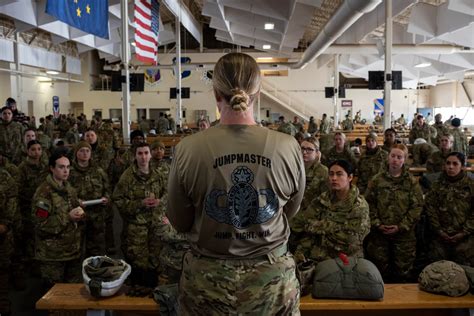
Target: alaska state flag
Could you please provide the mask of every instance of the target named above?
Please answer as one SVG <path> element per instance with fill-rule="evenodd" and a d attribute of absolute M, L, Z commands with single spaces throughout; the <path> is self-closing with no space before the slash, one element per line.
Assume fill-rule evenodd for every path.
<path fill-rule="evenodd" d="M 51 15 L 63 22 L 69 25 L 91 34 L 107 39 L 109 38 L 108 31 L 108 0 L 48 0 L 46 6 L 46 13 Z"/>

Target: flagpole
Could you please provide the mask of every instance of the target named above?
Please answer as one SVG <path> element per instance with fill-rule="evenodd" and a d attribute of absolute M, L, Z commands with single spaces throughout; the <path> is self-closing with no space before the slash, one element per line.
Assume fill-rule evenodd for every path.
<path fill-rule="evenodd" d="M 121 48 L 122 52 L 122 72 L 121 70 L 122 78 L 122 120 L 123 142 L 125 144 L 130 144 L 130 138 L 129 140 L 130 130 L 130 93 L 129 89 L 130 85 L 130 79 L 129 62 L 130 58 L 129 49 L 129 43 L 128 20 L 128 0 L 121 0 L 122 34 Z"/>

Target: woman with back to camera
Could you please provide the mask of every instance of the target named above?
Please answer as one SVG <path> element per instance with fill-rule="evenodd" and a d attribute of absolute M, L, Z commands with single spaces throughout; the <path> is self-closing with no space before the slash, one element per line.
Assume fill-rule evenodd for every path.
<path fill-rule="evenodd" d="M 426 209 L 432 229 L 434 234 L 429 249 L 430 258 L 432 262 L 440 260 L 452 260 L 459 264 L 474 266 L 474 192 L 474 181 L 466 173 L 463 169 L 465 162 L 465 157 L 462 153 L 456 152 L 451 152 L 446 156 L 444 170 L 439 179 L 434 183 L 426 197 Z"/>
<path fill-rule="evenodd" d="M 268 315 L 299 315 L 299 285 L 295 275 L 295 262 L 287 247 L 287 242 L 290 232 L 288 221 L 298 210 L 303 196 L 305 185 L 304 166 L 299 145 L 294 138 L 288 135 L 257 126 L 253 117 L 253 104 L 259 93 L 261 80 L 259 67 L 252 57 L 239 53 L 230 53 L 220 58 L 215 67 L 213 81 L 214 94 L 221 117 L 220 124 L 183 139 L 177 146 L 170 173 L 168 190 L 169 194 L 168 216 L 171 223 L 178 231 L 187 233 L 192 250 L 185 255 L 180 283 L 179 307 L 181 315 L 247 314 Z"/>
<path fill-rule="evenodd" d="M 413 266 L 416 254 L 416 247 L 415 226 L 419 219 L 423 205 L 423 195 L 417 180 L 411 175 L 405 166 L 405 162 L 408 157 L 408 148 L 402 144 L 394 144 L 388 156 L 388 167 L 372 178 L 368 185 L 365 196 L 370 207 L 370 216 L 372 229 L 366 241 L 367 258 L 373 262 L 381 272 L 385 282 L 406 282 L 413 281 Z"/>
<path fill-rule="evenodd" d="M 353 257 L 363 257 L 363 241 L 370 229 L 369 206 L 365 199 L 359 192 L 357 186 L 350 184 L 353 178 L 354 170 L 351 164 L 344 160 L 336 160 L 329 165 L 329 184 L 330 190 L 315 196 L 312 202 L 295 217 L 295 225 L 303 228 L 301 233 L 305 236 L 300 240 L 295 253 L 295 257 L 298 262 L 310 259 L 317 263 L 327 259 L 337 257 L 341 252 Z"/>

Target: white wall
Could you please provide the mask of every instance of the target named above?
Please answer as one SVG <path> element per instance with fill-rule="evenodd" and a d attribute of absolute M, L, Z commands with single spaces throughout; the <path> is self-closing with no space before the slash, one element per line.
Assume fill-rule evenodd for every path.
<path fill-rule="evenodd" d="M 472 106 L 463 88 L 460 83 L 456 82 L 451 82 L 453 83 L 442 84 L 435 86 L 430 89 L 430 96 L 431 102 L 434 107 L 465 107 Z M 466 80 L 464 83 L 467 90 L 473 100 L 474 98 L 474 80 Z"/>

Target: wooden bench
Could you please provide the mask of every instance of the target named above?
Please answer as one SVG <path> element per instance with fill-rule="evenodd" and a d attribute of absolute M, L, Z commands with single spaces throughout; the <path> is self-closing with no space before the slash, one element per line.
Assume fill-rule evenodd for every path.
<path fill-rule="evenodd" d="M 310 295 L 300 298 L 300 309 L 303 315 L 342 315 L 346 316 L 363 315 L 448 315 L 452 309 L 470 309 L 473 316 L 474 302 L 474 296 L 470 294 L 460 297 L 449 297 L 427 293 L 419 290 L 417 284 L 386 284 L 384 301 L 341 300 L 333 299 L 313 299 Z M 36 304 L 36 308 L 40 310 L 48 310 L 51 314 L 60 315 L 59 311 L 67 311 L 70 316 L 72 311 L 83 311 L 87 311 L 88 316 L 105 314 L 104 310 L 122 311 L 122 315 L 132 315 L 148 313 L 152 313 L 156 315 L 159 309 L 158 305 L 150 298 L 127 297 L 122 290 L 115 296 L 109 298 L 97 299 L 90 296 L 86 290 L 83 284 L 55 284 Z"/>
<path fill-rule="evenodd" d="M 125 295 L 126 287 L 124 287 L 114 296 L 107 298 L 98 299 L 91 296 L 87 291 L 83 284 L 55 284 L 44 296 L 37 301 L 36 308 L 40 310 L 48 310 L 51 315 L 62 315 L 57 311 L 70 311 L 63 314 L 72 315 L 71 311 L 76 311 L 75 315 L 85 315 L 83 311 L 87 311 L 87 316 L 104 316 L 106 310 L 121 311 L 128 311 L 124 315 L 132 314 L 136 315 L 152 314 L 157 315 L 159 308 L 158 304 L 152 299 L 147 297 L 143 298 L 139 297 L 129 297 Z"/>
<path fill-rule="evenodd" d="M 467 309 L 469 309 L 470 315 L 474 315 L 474 295 L 470 294 L 460 297 L 451 297 L 432 294 L 419 290 L 418 284 L 385 284 L 384 301 L 378 301 L 347 300 L 327 299 L 314 299 L 309 295 L 301 298 L 300 303 L 300 309 L 303 315 L 342 315 L 346 316 L 367 315 L 398 315 L 402 316 L 411 315 L 450 315 L 453 309 L 466 309 L 466 314 L 469 315 Z"/>
<path fill-rule="evenodd" d="M 409 170 L 410 173 L 417 174 L 422 174 L 427 172 L 427 168 L 425 167 L 410 167 Z M 474 172 L 474 167 L 467 167 L 463 170 L 467 171 Z"/>

